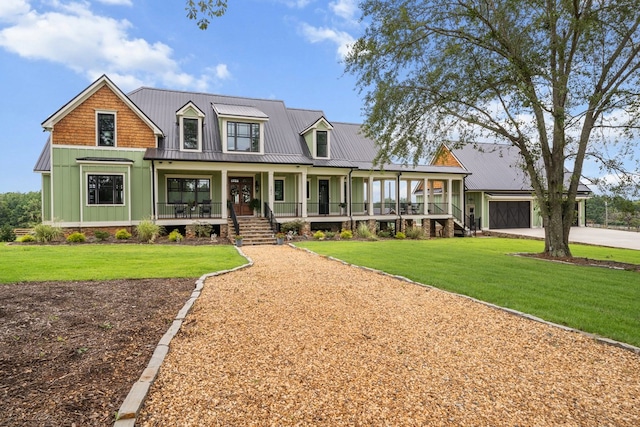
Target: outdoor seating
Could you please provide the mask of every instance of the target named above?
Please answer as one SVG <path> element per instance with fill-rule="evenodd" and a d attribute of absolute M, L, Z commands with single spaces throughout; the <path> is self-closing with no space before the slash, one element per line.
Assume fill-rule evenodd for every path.
<path fill-rule="evenodd" d="M 200 206 L 200 210 L 199 211 L 200 217 L 211 217 L 211 200 L 203 200 L 203 202 Z"/>

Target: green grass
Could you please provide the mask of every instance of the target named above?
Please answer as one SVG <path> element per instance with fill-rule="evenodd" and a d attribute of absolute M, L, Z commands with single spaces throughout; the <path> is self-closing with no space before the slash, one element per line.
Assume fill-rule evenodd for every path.
<path fill-rule="evenodd" d="M 304 242 L 299 245 L 319 253 L 332 256 L 357 265 L 366 266 L 409 278 L 415 281 L 534 315 L 550 321 L 631 344 L 640 347 L 640 273 L 599 268 L 568 265 L 508 255 L 521 252 L 543 252 L 543 241 L 491 238 L 465 239 L 440 239 L 417 241 L 402 241 L 388 240 L 373 242 L 352 241 L 332 242 Z M 573 256 L 612 260 L 640 264 L 640 251 L 623 250 L 580 245 L 572 245 Z"/>
<path fill-rule="evenodd" d="M 0 283 L 30 282 L 47 281 L 72 281 L 159 278 L 197 278 L 203 274 L 236 267 L 246 262 L 231 245 L 214 246 L 117 244 L 102 245 L 0 245 Z"/>

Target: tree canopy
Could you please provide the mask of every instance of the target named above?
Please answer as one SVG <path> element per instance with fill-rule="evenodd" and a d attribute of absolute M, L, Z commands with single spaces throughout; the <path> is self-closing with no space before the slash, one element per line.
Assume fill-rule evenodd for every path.
<path fill-rule="evenodd" d="M 446 141 L 453 145 L 477 142 L 488 139 L 512 145 L 519 149 L 522 166 L 529 176 L 545 223 L 545 252 L 555 256 L 569 256 L 568 235 L 574 216 L 574 204 L 585 158 L 599 159 L 604 167 L 623 170 L 621 159 L 608 158 L 607 153 L 616 143 L 616 152 L 631 153 L 630 139 L 614 139 L 612 130 L 622 130 L 625 137 L 636 131 L 639 118 L 640 34 L 640 11 L 636 1 L 600 0 L 364 0 L 361 5 L 367 28 L 346 59 L 346 70 L 357 76 L 359 91 L 364 92 L 366 120 L 362 129 L 379 144 L 378 162 L 383 163 L 392 158 L 401 158 L 416 163 Z"/>
<path fill-rule="evenodd" d="M 186 5 L 187 17 L 192 20 L 196 20 L 198 27 L 202 30 L 207 30 L 211 18 L 223 16 L 226 11 L 227 7 L 227 0 L 200 0 L 196 1 L 192 0 L 187 0 Z"/>

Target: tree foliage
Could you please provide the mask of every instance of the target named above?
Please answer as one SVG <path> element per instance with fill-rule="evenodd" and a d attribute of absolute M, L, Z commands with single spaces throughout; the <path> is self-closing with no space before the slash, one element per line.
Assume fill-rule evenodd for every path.
<path fill-rule="evenodd" d="M 41 199 L 40 192 L 30 192 L 26 193 L 11 192 L 7 193 L 0 193 L 0 227 L 7 226 L 14 228 L 24 228 L 31 227 L 41 222 Z"/>
<path fill-rule="evenodd" d="M 187 0 L 185 9 L 187 12 L 187 17 L 192 20 L 196 20 L 198 27 L 202 30 L 206 30 L 210 22 L 210 19 L 224 15 L 227 7 L 227 0 Z"/>
<path fill-rule="evenodd" d="M 445 141 L 453 139 L 460 144 L 477 142 L 489 138 L 518 147 L 523 168 L 528 173 L 546 225 L 545 251 L 552 256 L 569 256 L 568 235 L 574 216 L 574 205 L 584 161 L 588 156 L 600 160 L 609 168 L 621 167 L 621 163 L 605 157 L 613 126 L 632 133 L 638 122 L 640 51 L 640 11 L 636 1 L 574 0 L 431 0 L 363 0 L 363 18 L 369 25 L 346 59 L 346 69 L 357 76 L 359 89 L 365 93 L 365 133 L 379 144 L 378 161 L 382 164 L 396 156 L 416 163 Z"/>

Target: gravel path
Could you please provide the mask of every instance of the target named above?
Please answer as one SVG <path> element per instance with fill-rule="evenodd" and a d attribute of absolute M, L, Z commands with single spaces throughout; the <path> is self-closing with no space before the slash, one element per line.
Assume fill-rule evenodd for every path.
<path fill-rule="evenodd" d="M 631 352 L 597 342 L 585 336 L 524 319 L 435 289 L 424 288 L 284 246 L 243 247 L 256 264 L 250 268 L 208 279 L 202 294 L 176 337 L 136 424 L 146 426 L 188 425 L 263 426 L 311 425 L 548 426 L 640 426 L 640 358 Z"/>

